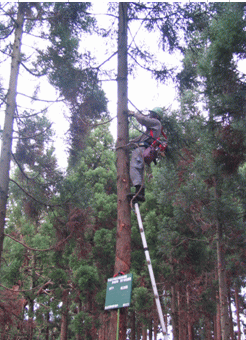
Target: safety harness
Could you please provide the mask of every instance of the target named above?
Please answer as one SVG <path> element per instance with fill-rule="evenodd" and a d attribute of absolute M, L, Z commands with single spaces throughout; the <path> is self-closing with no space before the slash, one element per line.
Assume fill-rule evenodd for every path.
<path fill-rule="evenodd" d="M 156 160 L 160 154 L 163 158 L 165 155 L 165 151 L 167 147 L 167 137 L 162 128 L 161 131 L 162 136 L 165 138 L 165 142 L 161 142 L 161 141 L 160 137 L 159 137 L 155 139 L 154 136 L 153 130 L 150 130 L 150 137 L 151 141 L 147 141 L 143 143 L 143 145 L 145 148 L 144 152 L 143 153 L 143 158 L 146 164 L 151 165 L 149 164 L 153 161 L 156 165 Z M 140 145 L 141 147 L 141 142 Z M 153 140 L 154 138 L 154 142 Z"/>

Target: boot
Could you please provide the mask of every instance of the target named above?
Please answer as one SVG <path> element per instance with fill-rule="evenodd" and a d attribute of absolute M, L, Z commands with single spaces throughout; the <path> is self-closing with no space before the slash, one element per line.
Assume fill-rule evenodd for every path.
<path fill-rule="evenodd" d="M 131 193 L 127 195 L 127 196 L 130 202 L 134 196 L 137 195 L 134 199 L 135 202 L 144 202 L 145 200 L 145 189 L 143 186 L 142 189 L 140 184 L 135 186 L 136 190 L 135 193 Z M 140 191 L 140 187 L 141 189 Z"/>

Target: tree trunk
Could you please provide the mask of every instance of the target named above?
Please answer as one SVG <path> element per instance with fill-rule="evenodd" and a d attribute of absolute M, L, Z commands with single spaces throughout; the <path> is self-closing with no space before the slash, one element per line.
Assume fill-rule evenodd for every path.
<path fill-rule="evenodd" d="M 152 325 L 153 323 L 152 316 L 149 323 L 149 340 L 152 340 Z"/>
<path fill-rule="evenodd" d="M 128 74 L 127 65 L 127 11 L 128 3 L 124 2 L 119 2 L 119 25 L 118 48 L 118 77 L 117 81 L 118 91 L 117 120 L 117 210 L 118 214 L 117 219 L 116 250 L 115 266 L 114 271 L 115 274 L 121 271 L 128 273 L 130 269 L 131 247 L 131 217 L 130 206 L 126 195 L 130 192 L 129 167 L 129 156 L 125 146 L 128 142 L 128 118 L 127 114 L 128 106 L 128 95 L 127 78 Z M 125 340 L 127 323 L 127 308 L 122 308 L 120 312 L 120 319 L 119 340 Z M 109 340 L 115 340 L 116 336 L 116 315 L 117 311 L 112 311 L 111 314 L 110 329 Z"/>
<path fill-rule="evenodd" d="M 193 340 L 192 324 L 191 321 L 190 301 L 190 297 L 189 286 L 187 283 L 186 287 L 186 291 L 187 307 L 187 316 L 188 320 L 187 324 L 188 330 L 188 340 Z"/>
<path fill-rule="evenodd" d="M 29 301 L 29 311 L 28 315 L 29 313 L 28 320 L 28 340 L 32 340 L 33 338 L 33 323 L 34 307 L 34 300 L 30 298 Z"/>
<path fill-rule="evenodd" d="M 82 302 L 80 298 L 78 301 L 78 305 L 77 307 L 78 315 L 82 310 Z M 76 336 L 76 340 L 82 340 L 82 334 L 79 333 L 79 335 L 77 332 Z"/>
<path fill-rule="evenodd" d="M 230 335 L 230 339 L 234 340 L 235 339 L 234 335 L 233 324 L 233 318 L 231 306 L 231 299 L 230 290 L 228 287 L 228 302 L 229 306 L 228 304 L 229 310 L 229 321 Z"/>
<path fill-rule="evenodd" d="M 135 339 L 140 340 L 141 336 L 141 323 L 138 319 L 137 324 L 137 338 Z"/>
<path fill-rule="evenodd" d="M 176 292 L 176 288 L 174 283 L 171 287 L 171 314 L 172 320 L 173 336 L 173 340 L 179 340 L 178 325 L 178 316 L 177 309 Z"/>
<path fill-rule="evenodd" d="M 219 295 L 217 292 L 216 296 L 217 304 L 217 308 L 215 324 L 216 332 L 216 336 L 215 340 L 221 340 L 221 328 L 220 317 L 221 319 L 220 314 L 220 306 L 219 299 Z"/>
<path fill-rule="evenodd" d="M 147 340 L 147 329 L 146 325 L 142 324 L 142 338 L 141 339 L 143 340 Z"/>
<path fill-rule="evenodd" d="M 136 338 L 136 326 L 135 328 L 136 322 L 135 311 L 132 311 L 131 316 L 131 340 L 135 340 Z"/>
<path fill-rule="evenodd" d="M 105 312 L 100 314 L 100 323 L 101 325 L 98 334 L 98 340 L 107 340 L 109 335 L 109 331 L 108 327 L 109 321 L 109 313 L 107 312 Z"/>
<path fill-rule="evenodd" d="M 60 340 L 66 340 L 68 339 L 67 335 L 68 323 L 68 290 L 64 290 L 62 294 L 62 304 L 63 302 L 62 309 L 61 325 L 61 329 Z"/>
<path fill-rule="evenodd" d="M 159 320 L 157 310 L 158 309 L 154 308 L 153 313 L 154 314 L 153 319 L 153 324 L 154 336 L 154 340 L 157 340 L 158 326 Z"/>
<path fill-rule="evenodd" d="M 240 320 L 239 307 L 240 309 L 239 302 L 238 293 L 238 289 L 236 286 L 235 291 L 235 303 L 236 307 L 237 323 L 237 329 L 238 327 L 237 338 L 239 340 L 241 340 L 241 333 Z"/>
<path fill-rule="evenodd" d="M 205 339 L 208 340 L 212 340 L 211 324 L 211 321 L 208 315 L 205 315 Z"/>
<path fill-rule="evenodd" d="M 49 329 L 50 315 L 49 310 L 46 314 L 46 327 L 45 336 L 45 340 L 49 340 Z"/>
<path fill-rule="evenodd" d="M 6 214 L 6 209 L 8 193 L 10 164 L 11 158 L 12 143 L 13 127 L 14 117 L 16 106 L 17 80 L 18 80 L 19 68 L 21 56 L 20 57 L 21 49 L 21 43 L 23 30 L 24 18 L 24 11 L 26 4 L 20 2 L 18 5 L 18 10 L 16 22 L 15 37 L 13 46 L 11 66 L 9 85 L 7 97 L 6 102 L 6 106 L 5 119 L 2 138 L 2 145 L 0 159 L 0 262 L 3 247 L 4 233 L 4 229 Z"/>
<path fill-rule="evenodd" d="M 179 319 L 178 317 L 179 331 L 179 340 L 182 340 L 187 338 L 187 327 L 186 308 L 186 302 L 185 293 L 183 289 L 181 284 L 179 285 L 178 296 L 178 311 Z"/>
<path fill-rule="evenodd" d="M 220 314 L 221 318 L 220 319 L 222 340 L 229 340 L 230 338 L 229 318 L 228 311 L 228 296 L 227 291 L 226 276 L 224 258 L 224 250 L 222 238 L 222 227 L 220 223 L 218 222 L 216 227 L 217 239 L 217 256 L 218 270 L 219 290 L 219 294 Z"/>

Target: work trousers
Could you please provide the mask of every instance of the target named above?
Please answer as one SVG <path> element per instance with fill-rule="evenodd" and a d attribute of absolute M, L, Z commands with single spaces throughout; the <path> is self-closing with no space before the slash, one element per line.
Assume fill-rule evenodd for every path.
<path fill-rule="evenodd" d="M 145 149 L 145 147 L 139 147 L 135 149 L 134 149 L 132 153 L 130 165 L 130 175 L 131 181 L 134 186 L 141 185 L 144 187 L 144 166 L 143 153 Z"/>

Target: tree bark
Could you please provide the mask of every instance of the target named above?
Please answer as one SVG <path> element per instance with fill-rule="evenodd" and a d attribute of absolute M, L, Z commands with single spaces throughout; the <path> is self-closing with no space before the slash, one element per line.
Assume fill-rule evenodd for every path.
<path fill-rule="evenodd" d="M 186 288 L 186 292 L 187 308 L 187 315 L 188 323 L 187 321 L 188 333 L 188 340 L 193 340 L 193 335 L 191 319 L 190 297 L 189 286 L 187 283 Z"/>
<path fill-rule="evenodd" d="M 136 322 L 135 311 L 133 310 L 131 314 L 131 340 L 135 340 L 136 338 L 136 326 L 135 328 Z"/>
<path fill-rule="evenodd" d="M 211 324 L 211 321 L 209 316 L 207 315 L 205 315 L 205 339 L 208 340 L 212 340 Z"/>
<path fill-rule="evenodd" d="M 2 143 L 0 159 L 0 262 L 3 248 L 4 232 L 5 221 L 6 215 L 6 209 L 8 193 L 9 183 L 9 176 L 11 156 L 12 145 L 13 127 L 14 117 L 16 106 L 17 83 L 19 72 L 19 68 L 21 57 L 21 43 L 23 30 L 24 20 L 24 12 L 26 4 L 20 2 L 18 5 L 18 11 L 17 15 L 15 33 L 15 37 L 13 46 L 10 76 L 8 92 L 6 102 L 5 120 L 4 125 L 2 139 Z"/>
<path fill-rule="evenodd" d="M 216 338 L 214 339 L 218 340 L 221 340 L 221 325 L 220 321 L 221 317 L 220 316 L 220 307 L 219 298 L 219 294 L 216 295 L 217 305 L 216 321 L 215 325 L 216 329 Z"/>
<path fill-rule="evenodd" d="M 231 299 L 230 288 L 228 288 L 228 300 L 229 316 L 229 321 L 230 335 L 230 339 L 234 339 L 233 340 L 235 339 L 234 335 L 233 322 L 233 318 L 231 306 Z"/>
<path fill-rule="evenodd" d="M 142 338 L 141 339 L 143 340 L 147 340 L 147 329 L 146 325 L 142 324 Z"/>
<path fill-rule="evenodd" d="M 236 307 L 237 323 L 237 329 L 238 327 L 237 338 L 239 340 L 241 340 L 241 333 L 240 320 L 239 307 L 240 309 L 239 302 L 238 293 L 238 289 L 236 286 L 235 291 L 235 303 Z"/>
<path fill-rule="evenodd" d="M 62 340 L 66 340 L 68 339 L 67 335 L 68 323 L 68 290 L 64 290 L 62 294 L 62 300 L 63 304 L 62 309 L 61 326 L 61 330 L 60 339 Z"/>
<path fill-rule="evenodd" d="M 129 166 L 129 154 L 125 147 L 128 142 L 128 118 L 127 114 L 128 108 L 128 90 L 127 81 L 128 77 L 127 54 L 127 25 L 128 27 L 127 11 L 128 3 L 124 2 L 119 2 L 119 19 L 118 42 L 118 75 L 117 82 L 118 92 L 117 115 L 117 214 L 116 254 L 114 272 L 116 274 L 120 271 L 128 273 L 130 269 L 131 251 L 131 213 L 127 195 L 130 191 Z M 127 309 L 123 307 L 120 311 L 120 319 L 119 340 L 125 340 L 127 323 Z M 116 317 L 117 311 L 112 311 L 111 314 L 109 340 L 115 340 L 116 336 Z"/>
<path fill-rule="evenodd" d="M 229 318 L 228 311 L 228 297 L 227 290 L 226 277 L 224 255 L 224 250 L 222 238 L 222 227 L 218 220 L 216 227 L 217 239 L 217 257 L 218 269 L 219 291 L 220 316 L 221 330 L 222 340 L 229 340 L 230 338 Z"/>
<path fill-rule="evenodd" d="M 154 336 L 154 340 L 157 340 L 158 326 L 159 320 L 157 310 L 158 309 L 154 308 L 153 313 L 154 314 L 153 319 L 153 324 Z"/>
<path fill-rule="evenodd" d="M 182 340 L 187 338 L 188 331 L 187 326 L 186 308 L 186 304 L 185 289 L 182 289 L 182 285 L 180 283 L 178 291 L 178 316 L 179 334 L 179 340 Z"/>
<path fill-rule="evenodd" d="M 50 315 L 49 311 L 47 312 L 46 313 L 46 327 L 45 336 L 45 340 L 49 340 L 49 329 Z"/>
<path fill-rule="evenodd" d="M 175 285 L 174 283 L 171 287 L 171 314 L 172 320 L 173 336 L 173 340 L 179 340 L 178 323 L 178 317 L 177 306 L 176 289 Z"/>
<path fill-rule="evenodd" d="M 101 313 L 100 318 L 100 322 L 101 326 L 98 333 L 98 340 L 107 340 L 109 335 L 109 331 L 108 327 L 109 323 L 109 313 L 107 312 L 103 312 L 105 313 Z"/>
<path fill-rule="evenodd" d="M 149 340 L 152 340 L 152 332 L 153 326 L 152 328 L 153 321 L 152 316 L 149 323 Z"/>

